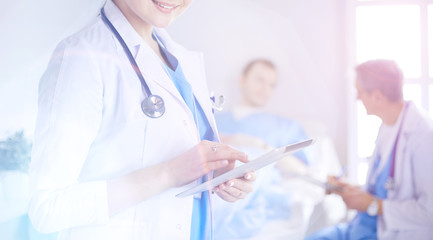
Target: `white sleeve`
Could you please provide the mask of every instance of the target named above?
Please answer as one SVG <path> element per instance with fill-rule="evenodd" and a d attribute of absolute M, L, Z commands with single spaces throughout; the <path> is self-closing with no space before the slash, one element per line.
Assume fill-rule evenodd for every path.
<path fill-rule="evenodd" d="M 413 230 L 421 228 L 431 228 L 433 225 L 433 188 L 431 184 L 433 181 L 433 176 L 432 172 L 433 166 L 433 131 L 430 130 L 417 137 L 416 147 L 412 153 L 411 159 L 406 159 L 411 161 L 412 165 L 412 171 L 413 180 L 414 196 L 405 200 L 383 200 L 383 215 L 387 229 L 401 230 Z"/>
<path fill-rule="evenodd" d="M 32 188 L 32 196 L 29 207 L 29 215 L 35 228 L 41 232 L 53 232 L 72 227 L 100 223 L 108 221 L 108 210 L 106 181 L 80 182 L 79 177 L 90 147 L 96 136 L 101 122 L 103 101 L 103 86 L 100 74 L 100 64 L 96 61 L 97 55 L 91 51 L 83 44 L 61 43 L 54 53 L 47 69 L 40 82 L 39 89 L 38 112 L 30 173 Z"/>

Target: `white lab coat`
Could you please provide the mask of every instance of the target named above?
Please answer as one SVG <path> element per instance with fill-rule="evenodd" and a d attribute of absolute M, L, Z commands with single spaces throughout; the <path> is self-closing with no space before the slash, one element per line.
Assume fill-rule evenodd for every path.
<path fill-rule="evenodd" d="M 432 239 L 433 233 L 433 189 L 432 185 L 433 181 L 433 123 L 431 119 L 426 116 L 424 112 L 420 112 L 413 103 L 408 108 L 402 129 L 396 153 L 395 168 L 395 190 L 389 190 L 387 199 L 383 201 L 383 215 L 378 217 L 378 239 L 385 240 L 405 240 L 409 239 L 424 240 Z M 377 159 L 374 155 L 372 159 Z"/>
<path fill-rule="evenodd" d="M 107 180 L 171 159 L 191 148 L 199 142 L 199 136 L 192 114 L 166 72 L 159 58 L 134 30 L 114 4 L 109 0 L 105 7 L 105 13 L 122 36 L 133 54 L 153 94 L 161 96 L 165 100 L 166 112 L 161 118 L 151 119 L 145 116 L 141 110 L 140 104 L 144 97 L 141 85 L 120 44 L 99 17 L 95 22 L 80 32 L 62 41 L 57 48 L 39 86 L 39 106 L 31 168 L 31 177 L 33 193 L 28 212 L 36 229 L 42 232 L 60 231 L 58 239 L 159 239 L 189 239 L 193 197 L 178 198 L 174 196 L 188 186 L 169 190 L 109 218 L 107 199 Z M 212 109 L 205 80 L 202 55 L 188 51 L 171 40 L 165 31 L 156 28 L 157 33 L 172 54 L 177 57 L 198 101 L 203 108 L 212 128 L 216 132 Z"/>

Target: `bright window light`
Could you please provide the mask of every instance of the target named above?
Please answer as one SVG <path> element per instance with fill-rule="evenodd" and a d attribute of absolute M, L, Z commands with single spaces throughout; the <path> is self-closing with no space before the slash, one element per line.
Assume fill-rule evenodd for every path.
<path fill-rule="evenodd" d="M 357 111 L 358 131 L 358 156 L 361 158 L 366 158 L 372 155 L 375 146 L 375 142 L 380 125 L 381 121 L 378 117 L 374 116 L 368 116 L 364 107 L 362 103 L 358 101 Z"/>
<path fill-rule="evenodd" d="M 429 88 L 429 111 L 431 116 L 433 117 L 433 85 L 430 85 Z"/>
<path fill-rule="evenodd" d="M 404 99 L 408 101 L 413 101 L 418 107 L 422 108 L 422 90 L 420 85 L 418 84 L 405 84 L 403 87 L 403 89 Z"/>
<path fill-rule="evenodd" d="M 428 16 L 429 40 L 429 62 L 430 60 L 429 69 L 430 77 L 433 77 L 433 63 L 432 65 L 433 59 L 433 5 L 429 5 L 428 8 Z M 429 111 L 432 112 L 432 111 L 433 110 Z M 430 93 L 431 95 L 431 92 Z"/>
<path fill-rule="evenodd" d="M 368 169 L 369 165 L 367 161 L 363 161 L 358 163 L 357 172 L 357 180 L 358 184 L 363 185 L 366 183 L 367 176 L 368 172 Z"/>
<path fill-rule="evenodd" d="M 391 6 L 359 6 L 356 10 L 356 54 L 358 63 L 364 62 L 368 60 L 382 58 L 395 60 L 401 66 L 406 77 L 415 78 L 421 76 L 421 62 L 420 19 L 420 11 L 419 6 L 411 5 L 395 5 Z"/>

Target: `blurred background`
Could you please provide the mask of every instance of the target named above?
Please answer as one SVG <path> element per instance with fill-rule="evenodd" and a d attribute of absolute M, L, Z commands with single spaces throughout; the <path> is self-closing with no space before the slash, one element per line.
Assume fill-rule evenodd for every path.
<path fill-rule="evenodd" d="M 201 0 L 196 0 L 189 10 L 167 29 L 174 39 L 191 50 L 204 52 L 209 90 L 225 96 L 227 109 L 239 100 L 237 80 L 243 66 L 253 58 L 267 58 L 277 65 L 279 76 L 278 86 L 266 107 L 267 111 L 295 120 L 301 124 L 309 136 L 328 140 L 313 154 L 319 162 L 321 157 L 330 158 L 325 166 L 338 166 L 326 173 L 339 171 L 340 166 L 347 166 L 349 179 L 362 185 L 365 181 L 367 166 L 366 159 L 372 152 L 380 121 L 372 116 L 367 116 L 361 103 L 356 102 L 353 70 L 356 64 L 372 59 L 382 58 L 395 59 L 402 68 L 406 78 L 404 89 L 405 98 L 424 108 L 433 115 L 433 0 Z M 60 40 L 82 28 L 96 17 L 105 0 L 19 0 L 11 1 L 1 0 L 0 17 L 0 218 L 0 236 L 9 232 L 10 239 L 47 239 L 53 236 L 37 236 L 29 230 L 27 235 L 16 235 L 11 229 L 24 223 L 28 185 L 26 181 L 29 157 L 37 110 L 37 94 L 38 82 L 46 67 L 50 56 L 56 45 Z M 12 224 L 11 219 L 20 219 Z"/>

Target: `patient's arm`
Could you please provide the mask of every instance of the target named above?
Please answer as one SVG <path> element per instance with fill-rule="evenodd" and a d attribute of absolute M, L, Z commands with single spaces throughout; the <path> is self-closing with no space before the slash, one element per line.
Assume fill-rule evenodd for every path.
<path fill-rule="evenodd" d="M 232 146 L 243 147 L 255 148 L 269 151 L 273 149 L 272 147 L 268 145 L 261 139 L 260 138 L 249 135 L 243 134 L 233 134 L 229 135 L 223 134 L 219 137 L 221 138 L 221 142 Z"/>
<path fill-rule="evenodd" d="M 289 177 L 291 172 L 292 173 L 294 173 L 298 175 L 303 175 L 308 173 L 308 167 L 303 161 L 298 158 L 294 156 L 289 156 L 285 158 L 280 160 L 276 163 L 276 167 L 284 176 Z M 283 174 L 285 173 L 289 173 L 290 174 Z"/>

